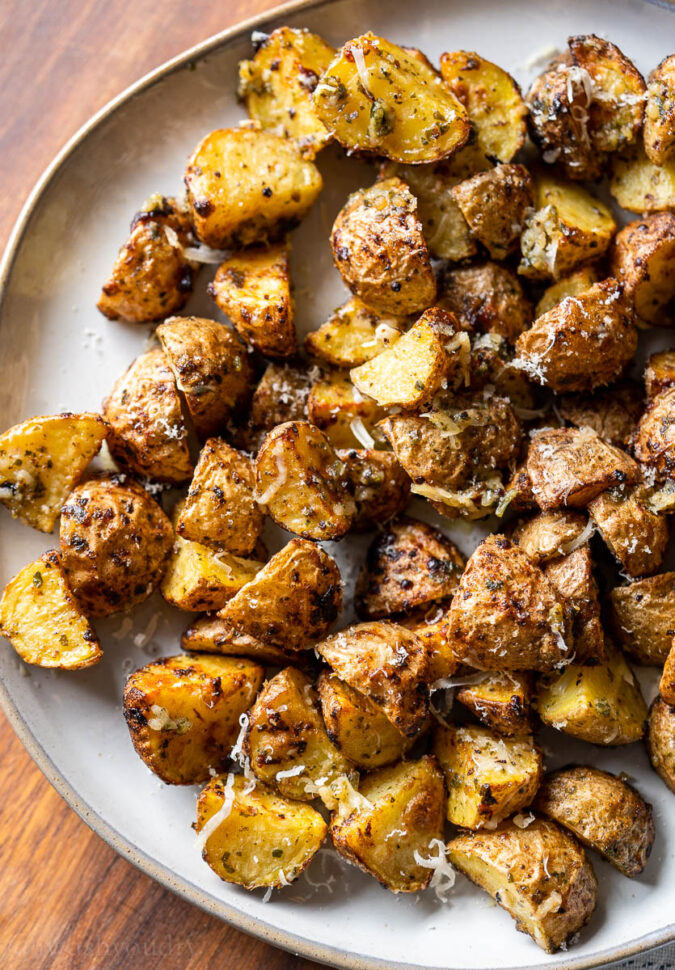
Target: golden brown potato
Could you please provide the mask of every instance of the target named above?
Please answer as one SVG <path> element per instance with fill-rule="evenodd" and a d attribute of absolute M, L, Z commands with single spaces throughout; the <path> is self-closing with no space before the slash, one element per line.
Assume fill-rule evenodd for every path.
<path fill-rule="evenodd" d="M 557 405 L 560 417 L 579 428 L 586 426 L 590 427 L 608 443 L 621 448 L 628 448 L 637 423 L 643 411 L 643 395 L 638 384 L 631 381 L 624 381 L 591 395 L 566 394 Z"/>
<path fill-rule="evenodd" d="M 670 55 L 662 60 L 655 70 L 649 76 L 644 122 L 644 143 L 646 154 L 655 165 L 661 165 L 672 157 L 675 150 L 675 55 Z"/>
<path fill-rule="evenodd" d="M 303 159 L 298 149 L 290 140 L 252 126 L 214 130 L 203 138 L 189 159 L 184 179 L 195 232 L 201 242 L 216 249 L 277 240 L 302 219 L 314 202 L 322 187 L 321 175 L 313 162 Z"/>
<path fill-rule="evenodd" d="M 425 724 L 428 710 L 428 691 L 426 685 L 429 659 L 425 644 L 416 635 L 399 625 L 386 621 L 378 621 L 353 625 L 320 641 L 316 648 L 335 673 L 351 687 L 368 697 L 398 730 L 407 737 L 412 737 L 419 733 Z"/>
<path fill-rule="evenodd" d="M 255 390 L 251 401 L 247 427 L 241 431 L 241 447 L 256 453 L 266 434 L 280 424 L 290 421 L 301 421 L 306 419 L 306 403 L 312 383 L 312 378 L 307 370 L 286 364 L 270 363 L 267 367 Z"/>
<path fill-rule="evenodd" d="M 599 281 L 597 272 L 593 266 L 586 266 L 552 284 L 545 290 L 536 306 L 535 317 L 538 317 L 547 312 L 567 297 L 575 297 L 587 291 L 591 286 Z"/>
<path fill-rule="evenodd" d="M 369 32 L 346 43 L 324 73 L 314 91 L 313 100 L 318 115 L 339 143 L 349 150 L 370 153 L 397 161 L 415 164 L 437 161 L 451 155 L 469 139 L 470 123 L 465 108 L 425 58 Z"/>
<path fill-rule="evenodd" d="M 648 399 L 653 399 L 662 391 L 675 385 L 675 348 L 652 354 L 648 359 L 644 375 L 646 393 Z"/>
<path fill-rule="evenodd" d="M 348 759 L 360 768 L 367 770 L 381 767 L 400 760 L 415 741 L 402 735 L 396 728 L 369 698 L 355 690 L 334 674 L 325 671 L 319 677 L 318 690 L 325 727 L 330 739 Z"/>
<path fill-rule="evenodd" d="M 640 740 L 644 735 L 647 716 L 647 709 L 638 684 L 630 667 L 621 653 L 605 642 L 609 659 L 603 663 L 591 666 L 569 664 L 563 671 L 549 674 L 539 680 L 535 700 L 535 706 L 544 724 L 587 742 L 605 746 L 616 746 Z"/>
<path fill-rule="evenodd" d="M 451 610 L 451 632 L 453 649 L 459 659 L 478 669 L 497 670 L 550 670 L 568 660 L 572 656 L 571 615 L 566 603 L 543 572 L 528 559 L 520 549 L 503 536 L 491 535 L 481 542 L 470 558 L 453 599 Z"/>
<path fill-rule="evenodd" d="M 124 715 L 135 750 L 149 768 L 167 784 L 193 784 L 208 779 L 211 769 L 220 770 L 226 765 L 239 731 L 239 718 L 250 706 L 263 681 L 264 668 L 250 660 L 194 654 L 170 657 L 155 661 L 134 672 L 127 680 L 124 692 Z"/>
<path fill-rule="evenodd" d="M 675 636 L 671 644 L 670 649 L 665 662 L 660 680 L 659 689 L 661 695 L 667 704 L 671 705 L 675 704 Z"/>
<path fill-rule="evenodd" d="M 400 338 L 404 323 L 401 318 L 379 313 L 373 310 L 357 297 L 352 297 L 334 312 L 329 320 L 316 330 L 308 334 L 305 340 L 305 347 L 309 355 L 336 367 L 351 368 L 364 363 L 390 347 Z"/>
<path fill-rule="evenodd" d="M 604 492 L 590 503 L 588 509 L 603 539 L 629 577 L 639 577 L 656 572 L 661 565 L 668 543 L 669 531 L 666 517 L 657 515 L 648 505 L 653 491 L 641 484 L 632 489 L 621 487 Z"/>
<path fill-rule="evenodd" d="M 510 343 L 514 343 L 518 336 L 531 325 L 533 317 L 532 305 L 525 295 L 517 276 L 508 269 L 493 262 L 486 262 L 466 267 L 452 268 L 443 275 L 442 305 L 453 313 L 466 329 L 501 335 Z"/>
<path fill-rule="evenodd" d="M 637 315 L 648 324 L 668 326 L 672 323 L 672 304 L 675 297 L 675 277 L 672 272 L 672 264 L 675 257 L 675 212 L 661 212 L 652 214 L 628 224 L 616 235 L 610 254 L 610 266 L 612 274 L 623 283 L 626 296 L 633 302 Z"/>
<path fill-rule="evenodd" d="M 432 686 L 438 682 L 452 677 L 460 667 L 460 663 L 453 651 L 450 633 L 450 600 L 437 601 L 414 610 L 405 616 L 397 619 L 398 623 L 414 633 L 425 645 L 429 658 L 427 681 Z"/>
<path fill-rule="evenodd" d="M 335 50 L 319 36 L 307 30 L 282 26 L 254 43 L 255 52 L 253 58 L 239 62 L 239 78 L 238 95 L 243 101 L 250 117 L 265 129 L 270 129 L 295 141 L 304 156 L 311 158 L 332 138 L 317 114 L 312 99 L 313 90 L 334 56 Z"/>
<path fill-rule="evenodd" d="M 610 191 L 620 207 L 638 214 L 668 210 L 675 206 L 675 162 L 669 160 L 658 166 L 651 162 L 647 157 L 642 146 L 636 144 L 613 158 Z"/>
<path fill-rule="evenodd" d="M 356 518 L 356 504 L 346 488 L 345 469 L 325 435 L 307 421 L 290 421 L 278 426 L 265 437 L 256 459 L 257 501 L 266 507 L 271 518 L 280 526 L 297 535 L 318 540 L 339 539 L 348 531 Z"/>
<path fill-rule="evenodd" d="M 294 304 L 290 288 L 289 261 L 289 243 L 283 242 L 274 246 L 249 248 L 230 255 L 219 265 L 213 281 L 207 289 L 217 306 L 224 312 L 246 344 L 268 357 L 283 359 L 294 356 L 297 350 L 294 316 Z"/>
<path fill-rule="evenodd" d="M 166 602 L 180 609 L 193 612 L 220 610 L 240 589 L 253 580 L 264 564 L 257 561 L 241 559 L 224 550 L 217 552 L 205 545 L 177 536 L 160 587 L 161 593 Z"/>
<path fill-rule="evenodd" d="M 509 820 L 494 831 L 463 832 L 448 843 L 448 857 L 452 864 L 493 897 L 516 921 L 516 929 L 529 934 L 536 943 L 547 952 L 552 953 L 571 940 L 590 919 L 597 903 L 597 880 L 591 865 L 578 842 L 551 821 L 536 819 L 524 828 Z"/>
<path fill-rule="evenodd" d="M 202 857 L 220 878 L 227 882 L 238 884 L 249 890 L 263 887 L 280 888 L 289 884 L 305 870 L 320 847 L 327 831 L 327 826 L 320 813 L 308 805 L 283 798 L 258 782 L 254 787 L 242 776 L 231 774 L 213 778 L 199 795 L 195 828 L 202 847 Z"/>
<path fill-rule="evenodd" d="M 538 513 L 528 520 L 518 522 L 510 537 L 531 560 L 539 565 L 569 554 L 582 542 L 588 525 L 586 517 L 581 513 L 559 510 Z"/>
<path fill-rule="evenodd" d="M 527 111 L 518 84 L 506 71 L 474 52 L 461 50 L 442 54 L 440 63 L 441 75 L 458 99 L 465 105 L 476 136 L 477 145 L 486 156 L 500 162 L 510 162 L 523 145 L 525 139 Z"/>
<path fill-rule="evenodd" d="M 219 438 L 211 438 L 203 445 L 188 492 L 177 522 L 176 533 L 185 539 L 245 557 L 253 553 L 264 525 L 264 513 L 255 500 L 255 474 L 252 459 L 238 451 Z"/>
<path fill-rule="evenodd" d="M 333 813 L 330 826 L 331 839 L 339 854 L 375 877 L 383 886 L 394 892 L 415 892 L 425 888 L 430 882 L 433 867 L 421 863 L 420 859 L 427 862 L 437 840 L 442 840 L 444 791 L 442 775 L 434 757 L 427 755 L 417 761 L 403 762 L 368 774 L 360 783 L 358 797 L 354 807 Z"/>
<path fill-rule="evenodd" d="M 423 311 L 433 303 L 436 293 L 436 283 L 428 250 L 417 213 L 417 202 L 404 180 L 393 176 L 352 194 L 334 222 L 331 235 L 331 243 L 335 264 L 347 286 L 369 306 L 379 312 L 402 316 Z"/>
<path fill-rule="evenodd" d="M 26 566 L 8 582 L 0 600 L 0 634 L 8 640 L 23 661 L 37 666 L 73 670 L 89 667 L 98 662 L 103 655 L 95 632 L 70 591 L 59 553 L 53 550 L 45 553 L 36 561 Z"/>
<path fill-rule="evenodd" d="M 193 470 L 187 443 L 187 432 L 175 379 L 167 357 L 161 349 L 154 348 L 138 357 L 116 382 L 110 395 L 103 403 L 103 414 L 110 428 L 108 443 L 110 451 L 117 463 L 126 470 L 155 481 L 179 484 L 189 479 Z"/>
<path fill-rule="evenodd" d="M 593 564 L 588 543 L 576 549 L 569 554 L 555 560 L 544 567 L 544 573 L 570 608 L 572 615 L 572 637 L 574 645 L 574 658 L 577 663 L 591 663 L 607 660 L 604 634 L 600 617 L 600 608 L 598 588 L 593 575 Z"/>
<path fill-rule="evenodd" d="M 516 248 L 528 211 L 534 206 L 534 184 L 530 173 L 522 165 L 502 164 L 488 171 L 477 174 L 455 186 L 451 194 L 465 218 L 474 237 L 486 248 L 493 259 L 503 260 Z"/>
<path fill-rule="evenodd" d="M 533 722 L 531 705 L 532 699 L 532 677 L 528 672 L 505 671 L 488 671 L 478 679 L 460 686 L 455 695 L 456 700 L 471 711 L 484 725 L 502 736 L 509 737 L 532 734 Z"/>
<path fill-rule="evenodd" d="M 621 778 L 592 767 L 580 766 L 563 769 L 546 775 L 534 801 L 534 808 L 572 832 L 584 845 L 594 849 L 623 874 L 629 877 L 637 876 L 643 871 L 652 848 L 655 832 L 651 805 L 645 802 L 637 790 Z"/>
<path fill-rule="evenodd" d="M 639 462 L 646 466 L 658 482 L 666 482 L 675 478 L 675 386 L 662 391 L 650 401 L 636 429 L 633 442 L 633 453 Z"/>
<path fill-rule="evenodd" d="M 129 236 L 118 254 L 109 278 L 103 286 L 97 305 L 99 310 L 110 319 L 138 323 L 144 323 L 160 320 L 182 308 L 191 293 L 198 264 L 186 257 L 184 249 L 192 242 L 192 231 L 189 215 L 182 203 L 175 199 L 157 195 L 151 197 L 133 218 Z"/>
<path fill-rule="evenodd" d="M 585 427 L 580 429 L 566 428 L 543 430 L 533 435 L 528 452 L 526 467 L 538 505 L 545 511 L 562 507 L 583 508 L 599 494 L 614 486 L 637 484 L 641 479 L 639 467 L 627 454 L 603 441 L 591 428 Z"/>
<path fill-rule="evenodd" d="M 376 536 L 369 548 L 356 584 L 355 603 L 357 614 L 364 619 L 378 619 L 408 612 L 414 608 L 447 598 L 453 594 L 465 565 L 465 560 L 457 548 L 443 533 L 423 522 L 414 519 L 404 518 Z"/>
<path fill-rule="evenodd" d="M 434 752 L 444 773 L 448 795 L 446 806 L 446 817 L 452 824 L 471 829 L 493 828 L 507 817 L 529 805 L 533 799 L 543 775 L 543 759 L 541 750 L 535 745 L 531 737 L 505 739 L 482 727 L 438 724 L 434 737 Z"/>
<path fill-rule="evenodd" d="M 573 63 L 589 75 L 593 92 L 588 111 L 588 130 L 592 147 L 595 152 L 615 152 L 633 141 L 642 127 L 646 86 L 642 76 L 632 63 L 615 45 L 604 39 L 592 34 L 571 37 L 568 42 Z"/>
<path fill-rule="evenodd" d="M 109 429 L 99 414 L 85 413 L 78 414 L 67 413 L 30 419 L 5 431 L 0 437 L 0 500 L 15 518 L 43 532 L 52 532 L 58 518 L 63 503 L 101 447 Z"/>
<path fill-rule="evenodd" d="M 630 305 L 617 281 L 611 278 L 593 285 L 590 289 L 576 297 L 567 297 L 547 312 L 538 317 L 531 328 L 520 335 L 516 343 L 516 352 L 520 366 L 530 378 L 558 393 L 591 391 L 615 380 L 636 353 L 638 338 Z"/>
<path fill-rule="evenodd" d="M 610 594 L 613 626 L 617 637 L 626 652 L 639 664 L 663 665 L 667 659 L 675 632 L 675 570 L 641 579 L 624 586 L 614 588 Z"/>
<path fill-rule="evenodd" d="M 209 614 L 198 618 L 186 629 L 181 638 L 181 646 L 183 650 L 200 653 L 202 652 L 220 654 L 227 656 L 246 657 L 264 665 L 273 666 L 285 666 L 290 663 L 300 664 L 302 659 L 298 654 L 262 642 L 247 634 L 237 632 L 228 621 L 216 615 Z"/>
<path fill-rule="evenodd" d="M 353 527 L 354 531 L 361 531 L 385 524 L 402 512 L 408 503 L 410 487 L 410 479 L 392 453 L 368 448 L 364 449 L 337 450 L 338 458 L 345 464 L 347 488 L 353 496 L 357 512 Z"/>
<path fill-rule="evenodd" d="M 339 570 L 331 556 L 314 543 L 301 539 L 292 539 L 287 545 L 273 556 L 260 572 L 227 603 L 220 614 L 238 632 L 247 634 L 267 644 L 293 650 L 300 650 L 310 647 L 313 641 L 324 635 L 339 614 L 342 602 L 342 590 Z"/>
<path fill-rule="evenodd" d="M 649 716 L 649 729 L 646 741 L 649 756 L 653 767 L 671 791 L 675 792 L 675 707 L 671 707 L 662 697 L 657 696 L 650 709 Z"/>
<path fill-rule="evenodd" d="M 364 398 L 343 372 L 326 373 L 313 384 L 307 402 L 307 414 L 310 422 L 321 430 L 334 448 L 352 448 L 358 446 L 364 433 L 372 438 L 372 433 L 377 423 L 387 412 L 370 398 Z"/>

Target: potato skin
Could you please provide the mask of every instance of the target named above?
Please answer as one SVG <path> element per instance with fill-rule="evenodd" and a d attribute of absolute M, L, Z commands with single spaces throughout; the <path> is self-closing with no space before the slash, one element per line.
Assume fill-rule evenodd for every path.
<path fill-rule="evenodd" d="M 661 696 L 657 696 L 651 706 L 649 714 L 649 729 L 646 740 L 648 752 L 652 766 L 662 779 L 669 789 L 675 793 L 675 707 L 671 707 Z"/>
<path fill-rule="evenodd" d="M 539 789 L 533 805 L 535 809 L 571 831 L 584 845 L 597 850 L 617 869 L 628 877 L 635 877 L 643 871 L 651 851 L 655 835 L 652 808 L 641 796 L 638 791 L 622 779 L 604 771 L 586 765 L 564 769 L 546 775 Z"/>
<path fill-rule="evenodd" d="M 410 487 L 410 479 L 393 454 L 389 452 L 370 449 L 337 450 L 337 457 L 345 464 L 347 487 L 352 494 L 356 505 L 356 517 L 352 530 L 361 531 L 385 524 L 400 514 L 408 503 Z"/>
<path fill-rule="evenodd" d="M 565 395 L 558 405 L 558 411 L 564 420 L 579 428 L 586 426 L 590 427 L 608 443 L 620 448 L 628 449 L 638 421 L 643 411 L 643 394 L 639 385 L 632 381 L 624 381 L 590 395 Z"/>
<path fill-rule="evenodd" d="M 455 699 L 470 710 L 486 727 L 505 737 L 528 735 L 532 733 L 533 723 L 531 704 L 532 698 L 532 675 L 527 672 L 505 671 L 488 671 L 480 681 L 460 686 L 455 695 Z"/>
<path fill-rule="evenodd" d="M 228 621 L 214 614 L 206 614 L 196 619 L 181 636 L 181 648 L 185 651 L 200 653 L 213 653 L 222 655 L 248 658 L 266 666 L 285 666 L 291 663 L 302 666 L 302 659 L 298 654 L 260 641 L 249 635 L 237 632 Z"/>
<path fill-rule="evenodd" d="M 624 291 L 628 299 L 632 301 L 637 315 L 649 324 L 667 326 L 672 323 L 672 314 L 669 307 L 675 293 L 675 286 L 671 269 L 675 251 L 675 212 L 658 212 L 629 223 L 617 233 L 610 251 L 610 269 L 613 275 L 624 284 Z"/>
<path fill-rule="evenodd" d="M 240 446 L 251 452 L 257 452 L 266 434 L 279 425 L 291 421 L 302 421 L 307 419 L 307 399 L 313 382 L 306 370 L 288 364 L 270 363 L 255 389 L 251 400 L 247 426 L 242 430 Z"/>
<path fill-rule="evenodd" d="M 656 572 L 661 565 L 668 544 L 669 532 L 667 517 L 658 515 L 648 507 L 652 491 L 643 484 L 629 490 L 621 487 L 604 492 L 590 503 L 588 509 L 603 539 L 628 576 L 635 578 Z"/>
<path fill-rule="evenodd" d="M 675 630 L 675 570 L 637 580 L 626 586 L 619 586 L 611 591 L 610 596 L 612 610 L 611 617 L 615 634 L 625 650 L 640 664 L 662 665 L 667 660 Z"/>
<path fill-rule="evenodd" d="M 192 784 L 209 779 L 209 768 L 224 768 L 239 731 L 239 717 L 251 704 L 263 680 L 264 668 L 250 660 L 194 654 L 190 656 L 176 656 L 155 661 L 139 669 L 128 677 L 124 692 L 124 715 L 135 750 L 150 769 L 167 784 Z"/>
<path fill-rule="evenodd" d="M 670 349 L 650 355 L 648 360 L 644 375 L 645 388 L 648 399 L 652 399 L 665 389 L 675 386 L 675 349 Z"/>
<path fill-rule="evenodd" d="M 522 165 L 502 164 L 485 172 L 479 173 L 460 183 L 452 189 L 452 196 L 460 208 L 475 238 L 486 247 L 492 259 L 503 260 L 516 248 L 527 212 L 534 204 L 534 183 L 528 171 Z"/>
<path fill-rule="evenodd" d="M 461 665 L 453 650 L 450 632 L 450 600 L 436 601 L 427 606 L 423 606 L 403 616 L 398 617 L 396 622 L 414 633 L 425 644 L 428 654 L 428 668 L 427 681 L 432 686 L 439 680 L 452 677 L 458 670 Z"/>
<path fill-rule="evenodd" d="M 670 55 L 662 60 L 649 77 L 644 123 L 644 143 L 646 154 L 654 165 L 661 165 L 672 157 L 675 152 L 675 55 Z"/>
<path fill-rule="evenodd" d="M 670 387 L 658 394 L 648 405 L 635 431 L 633 443 L 633 452 L 638 461 L 653 471 L 656 481 L 665 482 L 675 478 L 675 387 Z"/>
<path fill-rule="evenodd" d="M 520 334 L 532 324 L 533 310 L 516 275 L 507 268 L 491 261 L 465 267 L 452 267 L 443 275 L 442 305 L 455 314 L 460 323 L 468 329 L 501 335 L 510 343 L 514 343 Z"/>
<path fill-rule="evenodd" d="M 593 575 L 593 564 L 589 547 L 586 543 L 569 554 L 555 560 L 544 567 L 544 573 L 570 608 L 572 615 L 572 634 L 576 662 L 589 663 L 607 660 L 604 634 L 601 621 L 598 588 Z"/>

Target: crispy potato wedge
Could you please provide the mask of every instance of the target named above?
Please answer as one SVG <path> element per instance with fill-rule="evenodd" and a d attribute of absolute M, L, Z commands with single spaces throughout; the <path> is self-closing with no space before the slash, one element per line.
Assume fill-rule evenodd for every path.
<path fill-rule="evenodd" d="M 582 513 L 560 510 L 554 510 L 546 512 L 539 512 L 530 519 L 518 522 L 512 532 L 511 538 L 533 562 L 541 565 L 573 552 L 583 537 L 588 524 L 586 517 Z"/>
<path fill-rule="evenodd" d="M 648 359 L 644 375 L 645 386 L 647 398 L 651 400 L 662 391 L 675 386 L 675 349 L 653 353 Z"/>
<path fill-rule="evenodd" d="M 459 670 L 460 663 L 453 651 L 450 633 L 450 601 L 436 601 L 427 606 L 421 607 L 397 619 L 398 623 L 411 631 L 425 644 L 429 658 L 427 679 L 430 686 L 451 677 Z"/>
<path fill-rule="evenodd" d="M 593 575 L 593 564 L 588 544 L 584 544 L 569 554 L 555 560 L 544 567 L 544 573 L 570 608 L 572 615 L 572 637 L 574 644 L 574 657 L 577 663 L 592 663 L 606 660 L 605 639 L 600 616 L 599 591 Z"/>
<path fill-rule="evenodd" d="M 675 704 L 675 637 L 674 637 L 662 671 L 659 687 L 660 693 L 667 704 L 671 705 Z"/>
<path fill-rule="evenodd" d="M 579 428 L 586 426 L 591 428 L 610 444 L 624 449 L 629 447 L 635 428 L 643 410 L 643 395 L 639 385 L 632 381 L 624 381 L 590 395 L 571 394 L 563 396 L 558 405 L 558 412 L 563 419 Z"/>
<path fill-rule="evenodd" d="M 36 561 L 26 566 L 7 583 L 0 600 L 0 634 L 8 640 L 23 661 L 37 666 L 70 670 L 86 668 L 98 662 L 103 655 L 95 632 L 70 590 L 59 553 L 53 550 L 45 553 Z"/>
<path fill-rule="evenodd" d="M 536 306 L 535 317 L 538 317 L 547 312 L 567 297 L 575 297 L 588 291 L 592 285 L 599 281 L 596 269 L 592 266 L 585 266 L 547 287 Z"/>
<path fill-rule="evenodd" d="M 410 480 L 392 452 L 370 449 L 361 449 L 337 450 L 338 458 L 345 464 L 347 487 L 352 494 L 357 508 L 356 518 L 352 528 L 356 531 L 361 531 L 386 524 L 402 512 L 408 503 L 410 487 Z"/>
<path fill-rule="evenodd" d="M 664 58 L 650 76 L 647 91 L 644 121 L 644 144 L 647 157 L 656 165 L 662 165 L 675 154 L 675 54 Z"/>
<path fill-rule="evenodd" d="M 538 791 L 534 804 L 535 809 L 570 831 L 586 846 L 594 849 L 624 875 L 634 877 L 642 872 L 650 855 L 655 835 L 652 809 L 635 788 L 619 777 L 589 766 L 577 766 L 547 774 Z"/>
<path fill-rule="evenodd" d="M 166 602 L 180 609 L 195 612 L 220 610 L 241 589 L 253 580 L 265 563 L 239 558 L 224 550 L 217 552 L 205 545 L 176 536 L 174 546 L 160 588 L 161 593 Z"/>
<path fill-rule="evenodd" d="M 326 436 L 309 422 L 291 421 L 278 426 L 265 437 L 256 459 L 257 501 L 266 507 L 271 518 L 280 526 L 297 535 L 318 540 L 339 539 L 350 529 L 356 517 L 356 505 L 346 486 L 345 469 Z"/>
<path fill-rule="evenodd" d="M 654 573 L 660 568 L 668 544 L 669 529 L 666 517 L 657 515 L 649 506 L 652 490 L 642 484 L 630 489 L 621 487 L 604 492 L 589 504 L 588 509 L 603 539 L 628 576 L 635 578 Z"/>
<path fill-rule="evenodd" d="M 89 463 L 99 451 L 108 431 L 107 427 L 100 415 L 86 412 L 79 414 L 66 413 L 34 418 L 8 429 L 0 437 L 0 500 L 15 518 L 43 532 L 52 532 L 64 501 L 80 479 Z"/>
<path fill-rule="evenodd" d="M 312 378 L 306 369 L 279 363 L 269 363 L 254 392 L 251 401 L 247 425 L 240 433 L 240 446 L 252 452 L 257 452 L 266 434 L 280 424 L 290 421 L 302 421 L 307 419 L 306 404 L 312 383 Z"/>
<path fill-rule="evenodd" d="M 648 467 L 657 482 L 668 482 L 675 479 L 675 386 L 662 391 L 650 401 L 635 431 L 633 442 L 633 453 L 639 462 Z"/>
<path fill-rule="evenodd" d="M 648 159 L 641 145 L 637 144 L 613 159 L 610 186 L 610 191 L 620 207 L 639 214 L 653 212 L 666 211 L 675 207 L 675 161 L 669 160 L 657 166 Z"/>
<path fill-rule="evenodd" d="M 639 664 L 663 665 L 668 657 L 675 631 L 675 570 L 637 580 L 627 585 L 614 588 L 610 594 L 612 611 L 611 615 L 614 631 L 624 650 Z"/>
<path fill-rule="evenodd" d="M 487 671 L 481 677 L 459 687 L 455 695 L 455 699 L 474 714 L 484 725 L 501 736 L 510 737 L 532 734 L 533 722 L 531 706 L 532 698 L 532 677 L 528 672 L 506 671 Z"/>
<path fill-rule="evenodd" d="M 349 150 L 370 153 L 397 161 L 415 164 L 437 161 L 451 155 L 469 139 L 470 123 L 465 108 L 425 58 L 369 32 L 346 43 L 323 74 L 313 93 L 314 105 L 320 118 L 339 143 Z"/>
<path fill-rule="evenodd" d="M 673 304 L 675 297 L 675 278 L 672 272 L 672 263 L 675 256 L 675 212 L 660 212 L 632 222 L 622 228 L 615 237 L 610 254 L 610 268 L 613 275 L 623 283 L 626 295 L 633 302 L 637 315 L 647 323 L 656 326 L 668 326 L 672 324 Z"/>
<path fill-rule="evenodd" d="M 473 235 L 488 251 L 492 259 L 503 260 L 516 248 L 528 211 L 534 207 L 534 185 L 531 175 L 523 165 L 501 164 L 488 171 L 477 174 L 455 186 L 450 193 L 459 207 Z"/>
<path fill-rule="evenodd" d="M 376 425 L 385 415 L 386 411 L 370 398 L 364 398 L 354 386 L 348 376 L 341 372 L 334 372 L 325 374 L 313 384 L 307 402 L 307 414 L 310 422 L 322 431 L 334 448 L 353 448 L 358 446 L 364 431 L 370 437 Z"/>
<path fill-rule="evenodd" d="M 516 921 L 516 929 L 529 934 L 543 950 L 551 954 L 565 944 L 589 921 L 597 903 L 597 880 L 591 865 L 578 842 L 551 821 L 536 819 L 524 829 L 510 821 L 504 822 L 496 831 L 464 832 L 452 839 L 448 845 L 448 856 L 452 864 L 493 897 Z"/>
<path fill-rule="evenodd" d="M 211 768 L 218 770 L 226 765 L 239 731 L 239 718 L 250 706 L 263 681 L 264 667 L 246 659 L 194 654 L 171 657 L 152 662 L 129 676 L 124 691 L 124 715 L 135 750 L 149 768 L 167 784 L 193 784 L 208 780 Z"/>
<path fill-rule="evenodd" d="M 186 629 L 181 638 L 181 649 L 192 652 L 220 654 L 226 656 L 245 657 L 267 666 L 285 666 L 290 663 L 301 663 L 301 658 L 297 654 L 263 642 L 247 634 L 237 632 L 229 622 L 218 616 L 209 614 L 198 618 Z"/>
<path fill-rule="evenodd" d="M 289 884 L 305 870 L 323 842 L 327 831 L 327 825 L 318 811 L 308 805 L 283 798 L 259 782 L 253 789 L 244 777 L 231 774 L 226 777 L 214 777 L 199 795 L 195 828 L 202 844 L 202 857 L 220 878 L 227 882 L 238 884 L 249 890 L 262 887 L 281 888 Z"/>
<path fill-rule="evenodd" d="M 675 792 L 675 707 L 671 707 L 662 697 L 658 696 L 651 705 L 649 716 L 649 728 L 646 742 L 651 763 L 654 769 L 671 791 Z"/>
<path fill-rule="evenodd" d="M 475 265 L 450 269 L 443 277 L 442 306 L 452 312 L 466 329 L 501 335 L 510 343 L 514 343 L 519 335 L 531 325 L 533 317 L 532 305 L 527 298 L 517 277 L 510 269 L 493 262 L 483 262 Z"/>
<path fill-rule="evenodd" d="M 403 326 L 401 318 L 379 313 L 373 310 L 357 297 L 351 297 L 348 301 L 334 311 L 329 320 L 316 330 L 308 334 L 305 340 L 305 347 L 309 355 L 335 367 L 349 368 L 359 366 L 390 347 L 400 338 Z"/>

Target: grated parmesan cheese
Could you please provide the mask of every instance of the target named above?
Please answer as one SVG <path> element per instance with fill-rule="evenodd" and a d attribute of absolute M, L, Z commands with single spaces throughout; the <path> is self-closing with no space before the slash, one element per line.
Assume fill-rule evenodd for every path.
<path fill-rule="evenodd" d="M 203 851 L 209 838 L 224 821 L 226 820 L 230 813 L 234 802 L 234 791 L 233 786 L 235 777 L 233 773 L 229 773 L 225 782 L 223 803 L 220 809 L 214 813 L 202 827 L 197 835 L 197 843 L 199 848 Z"/>
<path fill-rule="evenodd" d="M 444 903 L 448 902 L 448 894 L 455 884 L 456 873 L 447 858 L 447 850 L 445 844 L 439 839 L 432 839 L 429 843 L 429 853 L 437 849 L 437 855 L 431 855 L 427 858 L 422 857 L 418 850 L 415 850 L 413 856 L 416 863 L 423 868 L 432 869 L 433 873 L 428 887 L 434 889 L 436 895 L 440 902 Z"/>

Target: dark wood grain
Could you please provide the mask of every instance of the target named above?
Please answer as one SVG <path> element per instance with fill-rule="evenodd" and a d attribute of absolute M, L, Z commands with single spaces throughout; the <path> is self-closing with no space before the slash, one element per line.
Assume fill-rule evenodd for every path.
<path fill-rule="evenodd" d="M 4 717 L 0 715 L 0 961 L 7 970 L 130 970 L 161 965 L 162 970 L 200 970 L 204 967 L 277 970 L 311 970 L 315 965 L 248 938 L 159 887 L 118 856 L 69 809 L 32 763 Z M 131 82 L 175 54 L 227 26 L 275 5 L 276 0 L 57 0 L 0 0 L 0 239 L 3 245 L 32 185 L 60 147 L 88 117 Z"/>

